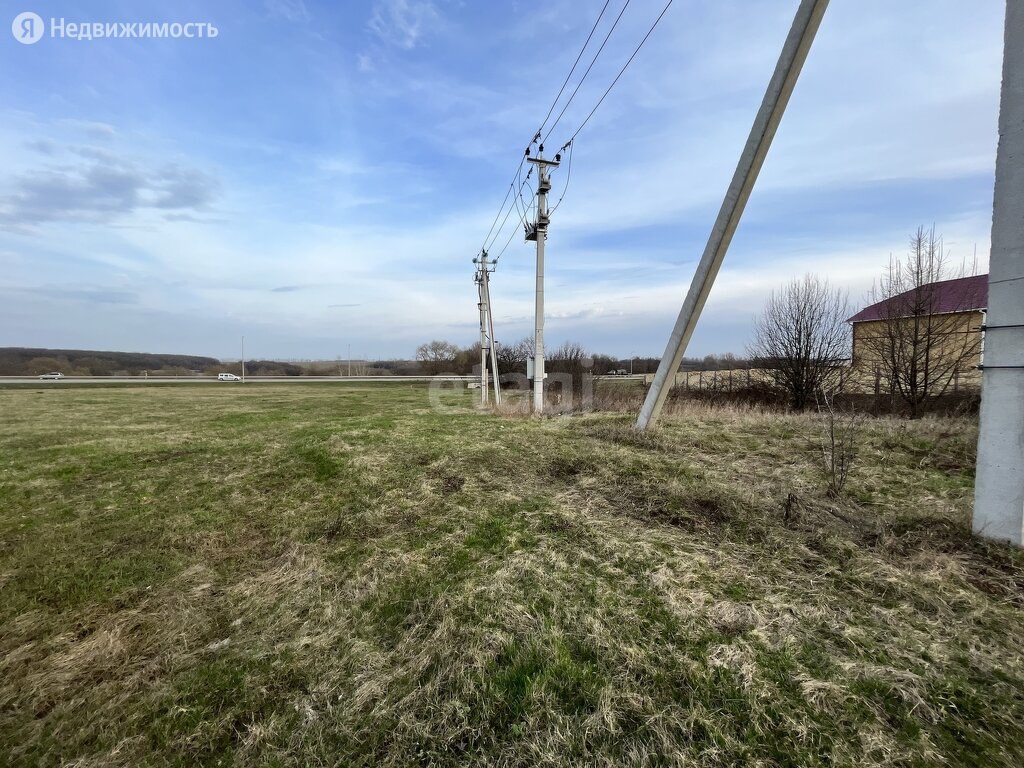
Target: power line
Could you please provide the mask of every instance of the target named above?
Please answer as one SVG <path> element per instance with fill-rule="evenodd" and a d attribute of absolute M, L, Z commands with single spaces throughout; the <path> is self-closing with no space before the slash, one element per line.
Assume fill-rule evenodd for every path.
<path fill-rule="evenodd" d="M 509 206 L 504 218 L 501 224 L 495 232 L 493 238 L 491 238 L 489 243 L 486 239 L 482 250 L 486 251 L 490 249 L 498 238 L 504 229 L 509 217 L 515 208 L 515 206 Z M 521 196 L 523 186 L 525 186 L 529 179 L 529 173 L 526 178 L 521 184 L 516 196 L 513 200 L 514 203 L 517 196 Z"/>
<path fill-rule="evenodd" d="M 569 154 L 566 165 L 566 180 L 561 196 L 550 212 L 557 210 L 565 196 L 571 176 L 571 170 L 574 142 L 576 138 L 599 108 L 630 65 L 667 12 L 673 1 L 669 0 L 663 8 L 629 57 L 583 121 L 577 128 L 572 135 L 562 146 L 559 151 L 563 152 L 568 148 Z M 626 2 L 598 50 L 594 58 L 556 120 L 549 130 L 545 140 L 555 128 L 593 65 L 629 3 L 629 0 Z"/>
<path fill-rule="evenodd" d="M 517 201 L 522 199 L 522 190 L 529 181 L 532 171 L 532 167 L 521 183 L 517 192 L 513 197 L 513 205 L 509 207 L 501 224 L 495 232 L 489 243 L 485 241 L 484 250 L 490 250 L 493 246 L 494 242 L 498 240 L 513 210 L 515 210 L 521 221 L 525 214 L 519 212 Z"/>
<path fill-rule="evenodd" d="M 545 135 L 544 140 L 551 134 L 572 102 L 589 73 L 599 57 L 612 33 L 613 33 L 629 4 L 630 0 L 626 0 L 623 6 L 586 70 L 556 119 Z"/>
<path fill-rule="evenodd" d="M 511 232 L 509 237 L 505 243 L 502 249 L 492 263 L 492 266 L 496 267 L 498 261 L 505 252 L 518 232 L 518 228 L 513 228 L 512 232 Z"/>
<path fill-rule="evenodd" d="M 569 152 L 567 160 L 566 177 L 566 181 L 560 196 L 554 207 L 550 211 L 549 215 L 554 213 L 560 205 L 565 196 L 571 176 L 571 171 L 573 148 L 574 145 L 571 139 L 567 144 L 568 145 L 562 147 L 562 151 L 568 146 Z"/>
<path fill-rule="evenodd" d="M 514 187 L 516 179 L 513 178 L 495 217 L 484 239 L 484 246 L 482 246 L 482 250 L 484 250 L 488 239 L 493 231 L 494 227 L 497 222 Z M 520 170 L 522 166 L 522 161 L 519 166 Z M 518 175 L 519 169 L 517 169 L 517 177 Z"/>
<path fill-rule="evenodd" d="M 601 105 L 612 89 L 616 84 L 642 47 L 660 22 L 671 5 L 674 0 L 668 0 L 661 12 L 631 55 L 619 72 L 590 112 L 563 147 L 571 145 L 573 141 Z"/>
<path fill-rule="evenodd" d="M 552 103 L 541 125 L 530 140 L 531 145 L 540 139 L 543 129 L 551 115 L 589 44 L 611 0 L 606 0 L 598 16 L 595 20 L 587 37 L 577 56 L 558 93 Z M 482 251 L 486 249 L 488 240 L 493 232 L 495 241 L 501 232 L 494 233 L 494 228 L 502 214 L 516 181 L 520 176 L 525 159 L 525 155 L 520 160 L 509 187 L 484 240 Z M 627 6 L 629 0 L 625 0 Z M 513 197 L 513 205 L 516 202 Z"/>
<path fill-rule="evenodd" d="M 520 210 L 520 202 L 522 199 L 522 191 L 523 185 L 521 182 L 519 190 L 517 197 L 513 199 L 513 204 L 515 205 L 517 213 L 521 218 L 525 216 L 525 212 L 526 208 L 525 204 L 522 206 L 523 210 Z M 531 168 L 528 172 L 528 176 L 532 169 L 532 165 Z"/>
<path fill-rule="evenodd" d="M 591 26 L 590 31 L 584 43 L 572 64 L 572 66 L 562 82 L 562 86 L 558 90 L 558 92 L 548 109 L 548 114 L 544 116 L 544 121 L 528 143 L 533 144 L 540 140 L 542 133 L 557 105 L 560 98 L 573 74 L 577 68 L 593 37 L 598 28 L 611 0 L 605 0 L 604 4 L 594 20 L 594 24 Z M 490 226 L 487 231 L 483 239 L 483 244 L 479 250 L 486 250 L 488 240 L 493 244 L 501 235 L 501 225 L 495 232 L 495 226 L 505 210 L 505 206 L 509 201 L 509 196 L 513 194 L 513 188 L 514 190 L 516 181 L 520 176 L 525 157 L 529 153 L 527 145 L 527 150 L 523 157 L 519 159 L 519 164 L 516 169 L 508 188 L 505 192 L 505 196 L 495 215 L 494 221 L 490 222 Z M 626 0 L 626 4 L 615 19 L 615 21 L 605 38 L 590 64 L 580 81 L 580 82 L 569 97 L 570 102 L 573 96 L 580 90 L 580 85 L 582 85 L 587 76 L 601 52 L 611 33 L 614 29 L 626 8 L 630 4 L 630 0 Z M 514 194 L 512 200 L 512 205 L 518 207 Z M 565 111 L 563 107 L 562 111 L 557 118 L 560 120 Z M 506 215 L 502 222 L 503 227 L 509 214 Z M 491 238 L 492 234 L 494 234 L 494 239 Z M 566 106 L 569 104 L 566 101 Z M 555 128 L 552 125 L 552 130 Z M 555 123 L 557 126 L 557 119 Z"/>
<path fill-rule="evenodd" d="M 531 199 L 528 204 L 523 198 L 522 193 L 522 187 L 520 190 L 520 194 L 519 199 L 522 204 L 521 223 L 525 224 L 526 220 L 535 204 L 536 196 L 536 192 L 531 188 Z"/>
<path fill-rule="evenodd" d="M 537 196 L 536 192 L 532 192 L 530 204 L 523 201 L 523 210 L 519 214 L 520 218 L 516 225 L 520 225 L 525 229 L 527 226 L 527 218 L 529 211 L 529 207 L 533 205 Z M 507 249 L 518 230 L 518 226 L 513 228 L 506 242 L 501 251 L 491 264 L 496 267 L 498 261 Z M 527 175 L 526 180 L 528 180 L 533 171 L 532 166 Z M 520 200 L 522 199 L 521 195 L 522 187 L 526 184 L 525 180 L 523 184 L 520 188 Z"/>
<path fill-rule="evenodd" d="M 516 235 L 519 231 L 520 226 L 525 230 L 527 218 L 525 210 L 520 216 L 517 226 L 512 229 L 509 236 L 502 249 L 492 262 L 492 266 L 496 268 L 499 259 L 505 252 Z M 536 198 L 536 194 L 534 192 L 534 199 Z M 534 202 L 531 199 L 531 204 Z"/>
<path fill-rule="evenodd" d="M 493 231 L 495 240 L 500 233 L 500 229 L 494 233 L 494 226 L 505 209 L 505 204 L 509 201 L 509 197 L 515 187 L 516 182 L 520 177 L 521 170 L 525 161 L 525 157 L 528 152 L 528 150 L 521 159 L 514 173 L 508 189 L 489 230 L 480 249 L 486 251 L 488 239 L 491 235 Z"/>
<path fill-rule="evenodd" d="M 529 147 L 521 159 L 501 205 L 484 240 L 483 250 L 491 249 L 505 228 L 514 208 L 517 212 L 520 224 L 525 225 L 529 210 L 536 198 L 535 191 L 529 204 L 522 198 L 522 191 L 531 176 L 529 172 L 515 192 L 516 182 L 521 178 L 521 170 L 529 151 Z M 588 114 L 559 151 L 569 148 L 566 182 L 561 195 L 552 212 L 557 209 L 565 195 L 571 175 L 572 148 L 575 139 L 600 107 L 665 15 L 673 0 L 668 1 L 630 56 Z M 544 137 L 545 142 L 559 123 L 595 64 L 629 4 L 630 0 L 626 0 L 587 68 Z M 572 67 L 540 127 L 531 140 L 531 145 L 541 139 L 542 132 L 589 43 L 611 0 L 606 0 Z M 499 254 L 498 258 L 506 251 L 516 233 L 516 227 L 512 232 Z M 495 226 L 500 218 L 502 222 L 495 231 Z M 512 200 L 506 211 L 510 196 Z"/>
<path fill-rule="evenodd" d="M 551 105 L 541 125 L 537 130 L 537 134 L 541 133 L 545 126 L 567 85 L 600 22 L 611 0 L 606 0 L 585 41 L 576 58 L 559 91 Z"/>

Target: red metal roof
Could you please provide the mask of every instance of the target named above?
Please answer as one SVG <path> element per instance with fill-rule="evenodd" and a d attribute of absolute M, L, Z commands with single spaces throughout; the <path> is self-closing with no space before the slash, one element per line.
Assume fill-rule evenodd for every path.
<path fill-rule="evenodd" d="M 887 319 L 915 314 L 912 309 L 915 304 L 922 304 L 928 307 L 928 314 L 936 314 L 987 309 L 988 289 L 988 275 L 984 274 L 933 283 L 918 289 L 912 289 L 889 299 L 867 306 L 847 321 L 852 323 L 864 321 Z"/>

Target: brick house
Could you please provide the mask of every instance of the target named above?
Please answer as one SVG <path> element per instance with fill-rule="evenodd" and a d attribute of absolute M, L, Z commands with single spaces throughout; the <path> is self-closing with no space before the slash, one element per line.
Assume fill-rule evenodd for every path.
<path fill-rule="evenodd" d="M 922 360 L 921 364 L 926 367 L 930 364 L 945 375 L 955 376 L 954 387 L 963 377 L 972 382 L 979 379 L 977 367 L 981 362 L 984 325 L 988 294 L 988 275 L 984 274 L 927 284 L 866 307 L 848 320 L 852 327 L 852 364 L 865 375 L 874 374 L 874 389 L 878 391 L 883 370 L 882 357 L 888 355 L 929 355 L 933 360 Z M 929 341 L 924 349 L 921 339 Z"/>

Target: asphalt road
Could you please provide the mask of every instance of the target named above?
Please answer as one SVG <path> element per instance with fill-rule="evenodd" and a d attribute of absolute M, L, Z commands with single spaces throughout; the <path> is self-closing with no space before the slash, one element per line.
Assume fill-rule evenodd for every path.
<path fill-rule="evenodd" d="M 243 382 L 221 381 L 209 376 L 157 377 L 128 376 L 122 377 L 66 377 L 57 380 L 41 379 L 35 376 L 0 376 L 0 385 L 11 384 L 60 386 L 64 385 L 115 384 L 174 384 L 189 385 L 216 384 L 224 386 L 239 385 Z M 470 383 L 480 381 L 478 376 L 445 375 L 433 376 L 247 376 L 244 383 L 302 384 L 307 383 L 368 383 L 381 384 L 405 382 L 429 382 L 434 381 Z M 642 381 L 645 377 L 641 374 L 624 375 L 600 375 L 593 378 L 608 381 Z"/>
<path fill-rule="evenodd" d="M 222 386 L 241 385 L 238 381 L 220 381 L 214 377 L 159 377 L 155 376 L 145 377 L 66 377 L 55 380 L 42 380 L 34 376 L 1 376 L 0 384 L 16 384 L 58 386 L 73 384 L 78 385 L 87 384 L 217 384 Z M 422 382 L 437 381 L 464 382 L 477 381 L 479 377 L 467 376 L 282 376 L 273 377 L 247 376 L 244 383 L 263 383 L 296 384 L 324 382 L 341 384 L 350 383 L 373 383 Z"/>

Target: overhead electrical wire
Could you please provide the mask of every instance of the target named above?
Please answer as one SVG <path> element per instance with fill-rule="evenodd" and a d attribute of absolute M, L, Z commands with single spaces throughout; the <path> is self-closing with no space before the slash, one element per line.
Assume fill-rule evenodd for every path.
<path fill-rule="evenodd" d="M 496 265 L 501 257 L 505 252 L 511 243 L 513 239 L 516 235 L 518 230 L 514 228 L 510 234 L 502 249 L 499 253 L 497 257 L 493 260 L 492 265 Z"/>
<path fill-rule="evenodd" d="M 611 0 L 606 0 L 568 74 L 562 84 L 540 127 L 530 141 L 530 145 L 546 142 L 562 119 L 601 54 L 631 1 L 626 0 L 580 79 L 550 127 L 545 134 L 544 129 L 593 37 Z M 522 178 L 521 171 L 529 152 L 529 146 L 520 161 L 500 207 L 484 240 L 484 252 L 493 246 L 506 226 L 514 208 L 519 216 L 518 224 L 526 226 L 527 217 L 536 200 L 536 191 L 528 204 L 523 198 L 523 190 L 530 177 L 531 168 L 516 190 L 516 183 Z M 569 150 L 566 166 L 566 182 L 558 201 L 550 212 L 554 212 L 564 199 L 571 175 L 572 151 L 576 138 L 603 103 L 667 12 L 673 1 L 668 0 L 642 39 L 587 115 L 558 152 Z M 513 230 L 494 263 L 505 253 L 516 233 L 517 226 Z M 500 218 L 501 224 L 494 228 Z"/>
<path fill-rule="evenodd" d="M 606 0 L 603 6 L 573 64 L 549 109 L 541 125 L 538 129 L 536 133 L 538 135 L 543 132 L 545 126 L 573 74 L 602 18 L 606 9 L 610 3 L 610 0 Z"/>
<path fill-rule="evenodd" d="M 516 178 L 513 178 L 496 215 L 484 239 L 484 245 L 481 249 L 485 249 L 486 244 L 492 233 L 496 224 L 513 189 L 515 184 Z M 522 162 L 517 170 L 517 176 L 522 166 Z"/>
<path fill-rule="evenodd" d="M 611 0 L 606 0 L 571 68 L 550 107 L 541 125 L 531 138 L 530 145 L 536 143 L 541 137 L 542 131 L 555 108 L 575 70 L 587 48 Z M 483 242 L 482 250 L 486 250 L 488 242 L 493 232 L 495 241 L 500 234 L 500 227 L 498 232 L 494 232 L 494 228 L 505 209 L 505 205 L 509 202 L 509 197 L 515 187 L 516 180 L 520 178 L 521 170 L 525 161 L 525 154 L 521 158 L 505 196 Z M 626 0 L 627 5 L 630 0 Z"/>
<path fill-rule="evenodd" d="M 520 201 L 522 198 L 522 190 L 524 184 L 520 183 L 520 187 L 517 199 L 513 199 L 513 204 L 515 205 L 517 213 L 521 218 L 525 216 L 525 203 L 523 206 L 523 210 L 520 210 Z M 528 177 L 530 172 L 532 172 L 532 166 L 529 172 L 528 170 Z"/>
<path fill-rule="evenodd" d="M 598 59 L 608 41 L 629 5 L 630 0 L 626 0 L 623 6 L 597 51 L 572 93 L 569 97 L 555 121 L 544 136 L 544 142 L 550 136 L 570 105 Z"/>
<path fill-rule="evenodd" d="M 573 142 L 570 140 L 567 144 L 563 146 L 561 151 L 564 151 L 568 147 L 569 152 L 567 160 L 566 178 L 561 195 L 553 208 L 549 211 L 549 215 L 553 214 L 560 205 L 566 194 L 571 176 L 571 172 L 573 148 Z"/>
<path fill-rule="evenodd" d="M 503 230 L 508 219 L 514 209 L 518 210 L 516 206 L 509 206 L 504 218 L 501 224 L 495 232 L 489 243 L 486 239 L 482 250 L 487 251 L 498 238 Z M 514 197 L 513 202 L 515 202 L 515 199 L 521 197 L 523 188 L 529 180 L 530 176 L 530 171 L 520 185 L 519 189 Z M 513 180 L 513 188 L 515 184 L 515 180 Z M 504 204 L 502 209 L 504 211 Z M 498 212 L 500 216 L 501 211 Z M 532 172 L 532 168 L 529 170 Z"/>
<path fill-rule="evenodd" d="M 668 0 L 661 12 L 621 69 L 587 116 L 566 143 L 563 147 L 570 146 L 576 137 L 583 129 L 611 91 L 664 16 L 674 0 Z"/>

